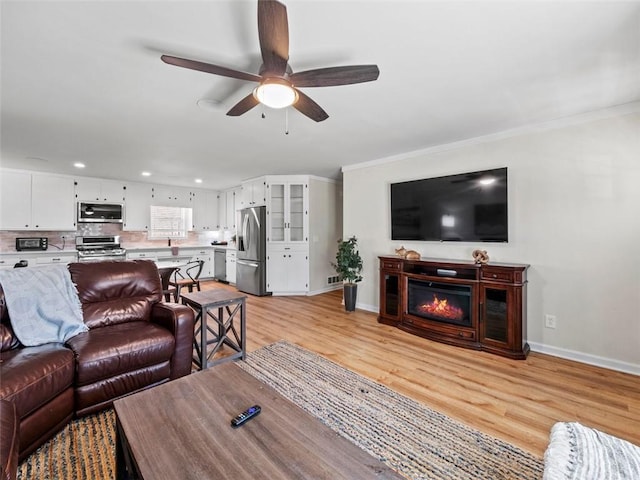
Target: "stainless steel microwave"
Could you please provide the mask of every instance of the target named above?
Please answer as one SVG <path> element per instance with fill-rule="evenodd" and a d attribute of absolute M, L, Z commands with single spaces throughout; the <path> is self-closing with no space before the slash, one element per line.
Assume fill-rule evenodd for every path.
<path fill-rule="evenodd" d="M 123 204 L 117 203 L 82 202 L 81 202 L 78 202 L 77 223 L 123 223 L 124 209 Z"/>

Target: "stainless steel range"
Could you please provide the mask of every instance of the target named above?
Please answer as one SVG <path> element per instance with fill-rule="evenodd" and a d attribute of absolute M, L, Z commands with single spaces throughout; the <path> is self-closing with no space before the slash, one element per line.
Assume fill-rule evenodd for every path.
<path fill-rule="evenodd" d="M 80 236 L 76 237 L 76 248 L 78 252 L 78 256 L 79 262 L 94 262 L 108 260 L 126 260 L 126 250 L 120 246 L 120 236 Z"/>

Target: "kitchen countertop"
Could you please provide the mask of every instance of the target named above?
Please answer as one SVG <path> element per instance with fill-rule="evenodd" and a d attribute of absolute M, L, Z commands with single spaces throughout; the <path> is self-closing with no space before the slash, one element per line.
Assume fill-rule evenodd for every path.
<path fill-rule="evenodd" d="M 172 248 L 177 247 L 178 251 L 183 250 L 189 249 L 189 250 L 206 248 L 229 249 L 235 250 L 236 248 L 235 244 L 233 245 L 213 245 L 208 244 L 204 245 L 184 245 L 157 247 L 139 247 L 123 245 L 123 247 L 128 251 L 134 251 L 138 252 L 149 251 L 171 251 Z"/>
<path fill-rule="evenodd" d="M 52 255 L 73 254 L 73 255 L 77 254 L 77 250 L 73 249 L 57 250 L 59 249 L 48 249 L 50 250 L 24 251 L 14 251 L 0 252 L 0 256 L 10 255 L 13 256 L 37 256 Z"/>
<path fill-rule="evenodd" d="M 21 251 L 8 251 L 0 252 L 0 256 L 10 255 L 13 256 L 33 256 L 67 254 L 77 254 L 77 249 L 68 249 L 60 250 L 53 248 L 47 250 Z M 236 250 L 236 244 L 220 245 L 213 245 L 207 244 L 205 245 L 177 245 L 179 254 L 181 250 L 193 250 L 206 248 L 232 250 Z M 173 247 L 163 246 L 165 247 L 150 247 L 152 246 L 139 247 L 123 245 L 127 252 L 141 252 L 148 251 L 165 252 L 170 253 Z"/>

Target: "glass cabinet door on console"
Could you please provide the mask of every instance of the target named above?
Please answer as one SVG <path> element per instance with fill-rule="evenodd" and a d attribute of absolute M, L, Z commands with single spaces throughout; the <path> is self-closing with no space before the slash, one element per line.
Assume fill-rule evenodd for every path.
<path fill-rule="evenodd" d="M 514 269 L 509 270 L 488 265 L 482 267 L 479 295 L 480 299 L 480 340 L 486 350 L 494 350 L 504 352 L 511 352 L 515 355 L 520 355 L 528 353 L 528 347 L 523 339 L 523 329 L 526 329 L 526 312 L 523 306 L 524 290 L 526 286 L 526 280 L 524 276 L 524 270 Z"/>
<path fill-rule="evenodd" d="M 385 323 L 395 325 L 400 322 L 401 316 L 401 308 L 402 304 L 400 299 L 401 293 L 401 278 L 400 273 L 401 267 L 401 262 L 387 259 L 381 259 L 380 266 L 380 310 L 379 321 Z"/>
<path fill-rule="evenodd" d="M 509 292 L 506 287 L 490 287 L 482 284 L 480 294 L 482 299 L 481 308 L 481 337 L 485 343 L 494 343 L 503 348 L 511 344 L 512 333 L 509 327 L 508 311 L 507 307 L 510 303 L 508 297 L 510 297 Z"/>

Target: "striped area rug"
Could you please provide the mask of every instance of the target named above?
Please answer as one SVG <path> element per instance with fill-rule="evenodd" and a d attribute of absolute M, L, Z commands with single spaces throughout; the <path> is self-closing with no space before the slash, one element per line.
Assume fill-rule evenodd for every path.
<path fill-rule="evenodd" d="M 248 354 L 247 361 L 236 363 L 251 374 L 269 385 L 337 432 L 410 479 L 495 480 L 536 480 L 542 478 L 543 461 L 509 444 L 472 429 L 391 390 L 298 346 L 285 342 L 278 342 Z M 77 480 L 111 479 L 115 477 L 115 417 L 112 409 L 71 422 L 63 431 L 21 463 L 18 478 L 22 480 Z"/>
<path fill-rule="evenodd" d="M 320 420 L 331 428 L 408 478 L 418 480 L 537 480 L 543 477 L 543 460 L 507 443 L 477 431 L 400 394 L 340 366 L 301 347 L 283 341 L 256 350 L 246 361 L 238 364 L 244 370 L 273 387 L 281 394 Z"/>

